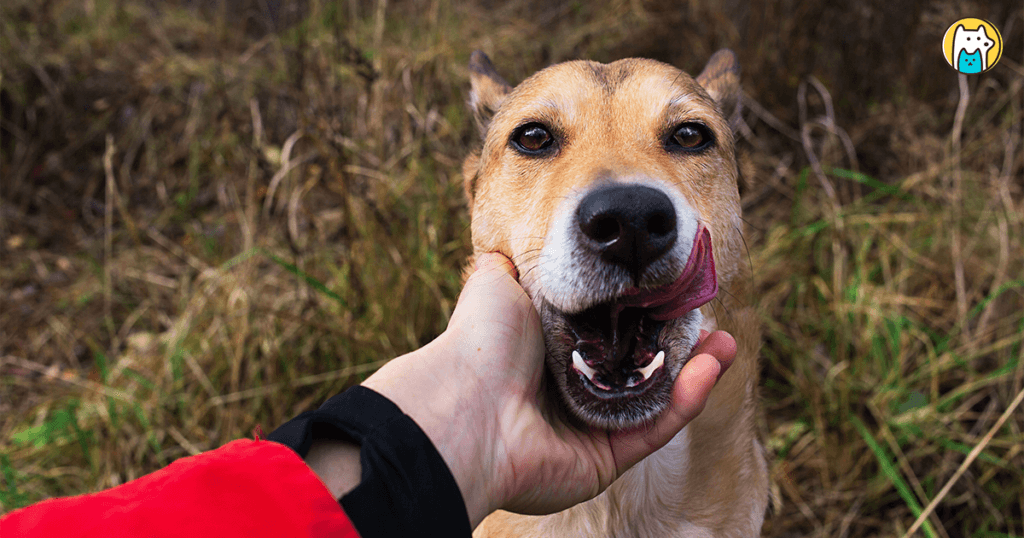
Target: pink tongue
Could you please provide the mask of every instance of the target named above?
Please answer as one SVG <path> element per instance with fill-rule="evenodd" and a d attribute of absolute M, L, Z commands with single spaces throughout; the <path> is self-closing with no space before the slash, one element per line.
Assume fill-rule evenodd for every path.
<path fill-rule="evenodd" d="M 673 283 L 652 290 L 629 289 L 616 302 L 622 306 L 652 308 L 648 316 L 657 321 L 665 321 L 677 318 L 694 309 L 710 301 L 717 295 L 718 287 L 715 270 L 710 233 L 707 228 L 701 225 L 696 235 L 689 259 L 680 277 Z"/>

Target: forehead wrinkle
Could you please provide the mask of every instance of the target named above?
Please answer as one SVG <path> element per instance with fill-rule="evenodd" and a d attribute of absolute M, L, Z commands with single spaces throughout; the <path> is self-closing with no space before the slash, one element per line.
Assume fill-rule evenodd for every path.
<path fill-rule="evenodd" d="M 630 91 L 626 92 L 627 97 L 634 100 L 634 105 L 642 104 L 644 108 L 659 117 L 666 115 L 690 114 L 708 111 L 708 101 L 701 88 L 685 72 L 679 71 L 667 74 L 663 72 L 647 73 L 631 78 L 628 82 Z M 642 96 L 640 100 L 636 98 Z"/>
<path fill-rule="evenodd" d="M 522 107 L 518 115 L 517 125 L 526 120 L 536 120 L 553 127 L 573 123 L 578 113 L 575 100 L 558 94 L 537 97 L 534 102 Z"/>
<path fill-rule="evenodd" d="M 716 131 L 720 128 L 720 121 L 715 103 L 698 87 L 694 91 L 679 93 L 667 100 L 663 114 L 664 121 L 668 123 L 683 121 L 702 121 L 710 127 L 714 127 Z"/>
<path fill-rule="evenodd" d="M 607 66 L 594 62 L 588 62 L 586 65 L 587 69 L 584 71 L 588 73 L 592 81 L 606 93 L 612 93 L 613 91 L 612 85 L 607 72 Z"/>
<path fill-rule="evenodd" d="M 692 93 L 681 93 L 683 94 L 678 94 L 668 100 L 666 107 L 668 109 L 673 109 L 684 108 L 691 109 L 696 108 L 692 105 L 696 102 L 701 104 L 702 99 L 701 99 Z"/>

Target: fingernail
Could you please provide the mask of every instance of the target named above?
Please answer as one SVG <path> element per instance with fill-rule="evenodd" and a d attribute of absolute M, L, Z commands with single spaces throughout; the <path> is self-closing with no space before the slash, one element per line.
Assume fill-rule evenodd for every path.
<path fill-rule="evenodd" d="M 493 260 L 494 256 L 490 253 L 482 253 L 476 257 L 475 262 L 475 270 L 478 270 L 484 267 L 490 263 L 490 260 Z"/>
<path fill-rule="evenodd" d="M 518 280 L 518 270 L 504 255 L 499 252 L 489 252 L 478 255 L 475 262 L 475 270 L 488 269 L 493 267 L 500 266 L 513 277 L 513 279 Z"/>

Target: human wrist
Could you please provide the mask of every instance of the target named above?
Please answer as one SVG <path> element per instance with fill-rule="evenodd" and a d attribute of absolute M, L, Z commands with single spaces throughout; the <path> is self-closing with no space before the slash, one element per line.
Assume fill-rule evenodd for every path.
<path fill-rule="evenodd" d="M 466 358 L 453 355 L 462 352 L 450 333 L 444 333 L 428 345 L 391 361 L 361 384 L 388 398 L 416 423 L 429 439 L 446 464 L 461 492 L 472 528 L 500 505 L 493 498 L 490 486 L 493 482 L 490 452 L 486 440 L 491 429 L 480 423 L 481 412 L 478 406 L 467 403 L 479 389 L 471 386 L 476 378 L 461 371 L 467 363 Z"/>
<path fill-rule="evenodd" d="M 468 536 L 472 530 L 462 493 L 446 462 L 422 428 L 394 402 L 368 387 L 356 386 L 331 398 L 316 410 L 306 412 L 280 426 L 268 435 L 268 439 L 291 447 L 300 457 L 307 458 L 314 444 L 328 440 L 345 440 L 359 445 L 360 479 L 358 484 L 338 500 L 361 536 L 406 536 L 416 534 L 432 536 Z"/>

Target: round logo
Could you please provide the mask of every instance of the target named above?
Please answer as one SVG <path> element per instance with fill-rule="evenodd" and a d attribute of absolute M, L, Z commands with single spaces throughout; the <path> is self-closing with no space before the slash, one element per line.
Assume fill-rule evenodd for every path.
<path fill-rule="evenodd" d="M 959 72 L 965 74 L 979 74 L 992 68 L 1000 60 L 1003 49 L 1003 40 L 998 30 L 989 22 L 982 19 L 972 18 L 964 18 L 955 22 L 946 30 L 942 44 L 944 56 L 948 64 Z"/>

